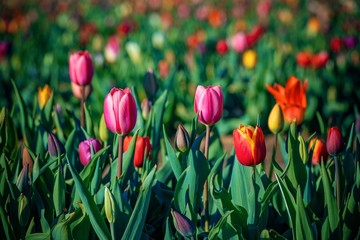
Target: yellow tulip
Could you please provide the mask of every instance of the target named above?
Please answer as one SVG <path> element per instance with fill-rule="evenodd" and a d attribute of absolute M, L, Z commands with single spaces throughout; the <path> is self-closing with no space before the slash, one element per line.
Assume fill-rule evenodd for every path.
<path fill-rule="evenodd" d="M 254 68 L 257 62 L 257 55 L 255 51 L 251 50 L 246 50 L 243 55 L 243 60 L 242 58 L 243 65 L 247 68 L 251 69 Z"/>
<path fill-rule="evenodd" d="M 47 84 L 42 88 L 38 87 L 38 100 L 40 108 L 41 109 L 43 109 L 46 104 L 50 98 L 52 93 L 52 89 L 50 88 L 48 84 Z"/>
<path fill-rule="evenodd" d="M 282 111 L 279 104 L 275 104 L 270 113 L 268 119 L 268 126 L 270 130 L 273 134 L 276 134 L 280 132 L 283 128 L 284 123 L 284 119 Z"/>

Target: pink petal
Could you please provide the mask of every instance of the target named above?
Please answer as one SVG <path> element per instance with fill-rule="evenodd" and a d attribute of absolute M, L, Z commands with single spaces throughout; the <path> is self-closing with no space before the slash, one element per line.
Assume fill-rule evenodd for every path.
<path fill-rule="evenodd" d="M 196 89 L 194 103 L 194 109 L 195 113 L 198 113 L 199 105 L 200 98 L 203 94 L 205 90 L 205 88 L 203 86 L 199 85 L 198 86 Z"/>
<path fill-rule="evenodd" d="M 112 94 L 111 95 L 112 89 L 110 93 L 106 95 L 104 102 L 104 118 L 106 125 L 111 132 L 116 133 L 117 131 L 117 125 L 114 110 L 114 106 Z"/>
<path fill-rule="evenodd" d="M 126 93 L 121 100 L 119 107 L 119 111 L 118 115 L 121 132 L 121 134 L 126 134 L 130 132 L 134 127 L 136 122 L 137 114 L 136 104 L 134 99 L 132 95 L 130 93 Z"/>

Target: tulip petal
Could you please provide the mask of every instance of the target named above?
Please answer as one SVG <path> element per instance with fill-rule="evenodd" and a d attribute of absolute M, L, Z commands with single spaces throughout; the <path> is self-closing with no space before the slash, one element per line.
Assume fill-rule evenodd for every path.
<path fill-rule="evenodd" d="M 82 86 L 90 84 L 93 74 L 93 64 L 91 58 L 89 54 L 83 53 L 79 58 L 76 63 L 75 70 L 76 77 L 77 81 L 77 84 Z"/>
<path fill-rule="evenodd" d="M 255 129 L 253 136 L 252 147 L 252 151 L 255 165 L 261 163 L 265 158 L 266 152 L 266 148 L 264 135 L 261 128 L 257 126 Z"/>
<path fill-rule="evenodd" d="M 118 113 L 114 113 L 118 116 L 121 132 L 122 134 L 126 134 L 130 132 L 134 127 L 136 122 L 137 114 L 136 105 L 135 101 L 133 97 L 130 93 L 126 93 L 122 98 L 118 107 Z"/>
<path fill-rule="evenodd" d="M 201 106 L 199 107 L 200 101 L 200 99 L 203 94 L 205 90 L 205 88 L 203 86 L 199 85 L 198 86 L 196 89 L 195 96 L 194 105 L 194 109 L 195 113 L 198 113 L 198 109 L 200 108 L 201 110 Z"/>
<path fill-rule="evenodd" d="M 253 159 L 251 146 L 249 141 L 245 138 L 243 136 L 240 129 L 235 129 L 233 132 L 233 136 L 235 152 L 238 160 L 240 163 L 246 166 L 250 166 L 254 165 L 254 159 Z"/>
<path fill-rule="evenodd" d="M 111 132 L 115 133 L 117 132 L 117 128 L 116 123 L 117 123 L 116 118 L 114 112 L 114 107 L 112 94 L 110 91 L 110 93 L 106 95 L 104 102 L 104 118 L 106 125 Z"/>

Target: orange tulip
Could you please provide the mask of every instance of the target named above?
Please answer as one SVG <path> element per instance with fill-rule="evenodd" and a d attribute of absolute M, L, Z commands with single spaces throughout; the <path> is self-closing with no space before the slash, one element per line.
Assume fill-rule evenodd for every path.
<path fill-rule="evenodd" d="M 283 112 L 285 119 L 286 123 L 292 123 L 290 122 L 295 121 L 297 125 L 301 124 L 303 122 L 306 108 L 307 106 L 306 93 L 308 83 L 306 79 L 302 85 L 300 80 L 293 76 L 288 79 L 285 88 L 278 84 L 274 84 L 274 86 L 267 85 L 266 87 L 269 92 L 273 95 L 276 101 L 280 106 Z"/>
<path fill-rule="evenodd" d="M 327 161 L 328 157 L 328 153 L 327 151 L 325 142 L 321 139 L 315 138 L 313 138 L 310 142 L 308 150 L 309 153 L 313 148 L 312 160 L 312 164 L 315 165 L 317 165 L 321 163 L 321 159 L 323 159 L 324 163 Z"/>
<path fill-rule="evenodd" d="M 38 90 L 38 100 L 40 108 L 43 109 L 46 104 L 50 98 L 52 93 L 52 89 L 50 88 L 48 84 L 46 84 L 43 88 L 39 87 Z"/>

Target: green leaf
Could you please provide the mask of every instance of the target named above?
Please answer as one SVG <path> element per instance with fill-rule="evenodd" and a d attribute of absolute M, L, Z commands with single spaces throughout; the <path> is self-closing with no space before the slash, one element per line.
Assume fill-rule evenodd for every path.
<path fill-rule="evenodd" d="M 53 191 L 53 199 L 56 216 L 60 215 L 65 207 L 65 192 L 66 190 L 65 185 L 65 181 L 63 173 L 62 167 L 60 164 L 56 173 L 55 180 L 55 185 Z"/>
<path fill-rule="evenodd" d="M 233 212 L 234 211 L 227 211 L 221 218 L 215 226 L 210 230 L 208 238 L 210 239 L 208 240 L 217 239 L 233 239 L 236 237 L 237 233 L 236 229 L 231 225 L 227 222 L 228 218 Z"/>
<path fill-rule="evenodd" d="M 51 95 L 45 106 L 43 110 L 41 110 L 41 115 L 42 123 L 50 129 L 51 127 L 51 117 L 53 108 L 54 96 L 53 98 L 54 92 L 53 90 L 51 94 Z"/>
<path fill-rule="evenodd" d="M 100 212 L 93 199 L 88 191 L 85 187 L 84 184 L 79 175 L 73 167 L 69 160 L 67 158 L 69 169 L 73 177 L 75 183 L 76 189 L 76 190 L 79 194 L 81 200 L 89 216 L 90 221 L 96 233 L 100 239 L 110 239 L 111 237 L 103 217 Z"/>
<path fill-rule="evenodd" d="M 16 239 L 14 232 L 11 225 L 8 221 L 8 217 L 3 208 L 3 204 L 1 201 L 0 208 L 0 218 L 2 227 L 5 234 L 6 239 Z"/>
<path fill-rule="evenodd" d="M 177 180 L 179 180 L 179 178 L 183 171 L 182 168 L 180 161 L 177 157 L 174 150 L 171 145 L 168 139 L 167 135 L 164 124 L 163 127 L 163 131 L 166 150 L 171 167 Z"/>
<path fill-rule="evenodd" d="M 316 239 L 315 235 L 312 229 L 310 221 L 308 216 L 307 216 L 303 201 L 300 188 L 298 186 L 297 190 L 297 194 L 296 205 L 297 205 L 296 216 L 295 225 L 296 225 L 295 229 L 295 233 L 296 239 Z"/>
<path fill-rule="evenodd" d="M 90 136 L 94 136 L 94 130 L 93 132 L 94 126 L 93 128 L 93 123 L 92 119 L 93 119 L 86 104 L 84 104 L 85 115 L 86 127 L 86 131 Z"/>
<path fill-rule="evenodd" d="M 152 126 L 151 131 L 151 136 L 153 152 L 157 152 L 160 145 L 161 131 L 161 127 L 163 123 L 163 118 L 165 109 L 165 105 L 167 100 L 168 92 L 166 89 L 161 95 L 155 102 L 151 111 L 153 112 Z"/>
<path fill-rule="evenodd" d="M 265 229 L 261 232 L 260 237 L 260 239 L 264 239 L 281 240 L 286 240 L 286 238 L 281 235 L 274 230 L 272 229 L 269 230 Z"/>
<path fill-rule="evenodd" d="M 50 237 L 50 233 L 35 233 L 27 235 L 25 237 L 26 240 L 48 240 L 52 239 Z"/>
<path fill-rule="evenodd" d="M 123 173 L 120 179 L 121 183 L 120 185 L 123 187 L 125 187 L 125 186 L 132 175 L 134 171 L 134 167 L 133 160 L 135 152 L 136 141 L 139 131 L 138 129 L 133 136 L 133 137 L 128 148 L 128 149 L 124 155 L 123 160 Z M 117 160 L 116 162 L 116 168 L 117 166 Z"/>

